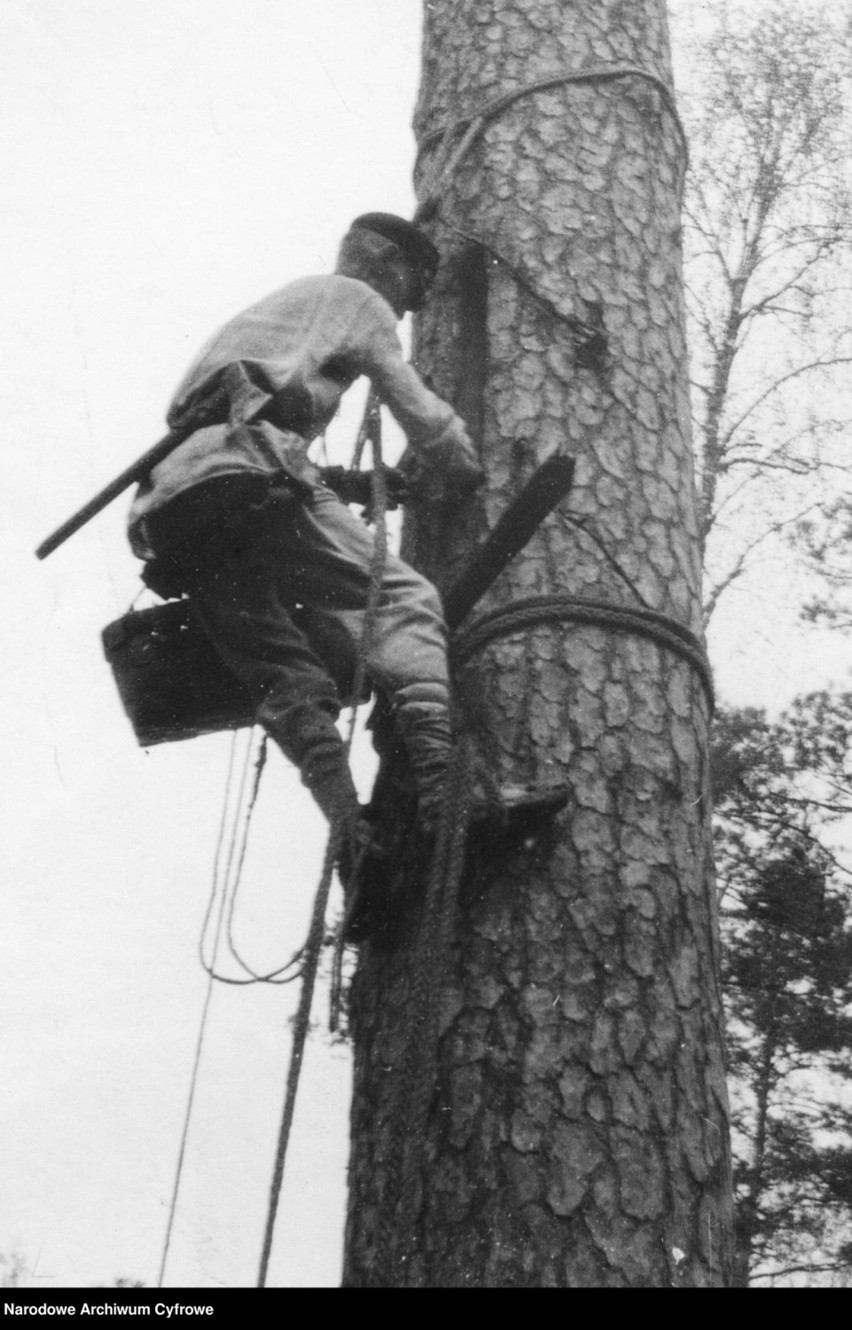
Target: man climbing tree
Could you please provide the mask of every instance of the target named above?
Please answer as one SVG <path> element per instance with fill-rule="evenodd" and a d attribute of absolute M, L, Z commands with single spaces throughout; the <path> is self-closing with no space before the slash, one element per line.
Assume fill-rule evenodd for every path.
<path fill-rule="evenodd" d="M 387 690 L 406 743 L 418 792 L 420 819 L 434 817 L 442 796 L 450 743 L 445 629 L 438 597 L 426 580 L 390 553 L 383 559 L 378 593 L 366 640 L 362 630 L 373 565 L 373 542 L 366 528 L 325 485 L 306 448 L 329 423 L 347 386 L 365 373 L 407 433 L 412 450 L 402 466 L 411 491 L 434 503 L 448 492 L 456 501 L 478 483 L 481 474 L 463 423 L 404 363 L 394 321 L 423 302 L 437 264 L 437 250 L 415 226 L 390 214 L 370 213 L 356 219 L 343 242 L 335 275 L 303 277 L 234 318 L 207 343 L 177 390 L 168 414 L 169 427 L 184 438 L 139 486 L 130 517 L 130 543 L 146 564 L 146 581 L 164 594 L 187 592 L 220 658 L 246 686 L 257 707 L 257 718 L 294 762 L 325 815 L 351 831 L 359 818 L 357 798 L 335 722 L 341 706 L 332 662 L 321 659 L 323 634 L 312 635 L 310 625 L 333 620 L 343 637 L 364 646 L 367 677 Z M 291 613 L 297 604 L 310 611 L 305 632 Z"/>
<path fill-rule="evenodd" d="M 392 879 L 398 898 L 427 902 L 363 945 L 351 1000 L 356 1057 L 345 1286 L 725 1286 L 730 1268 L 730 1172 L 706 756 L 712 688 L 700 639 L 700 577 L 690 448 L 678 212 L 687 151 L 672 94 L 664 0 L 588 6 L 573 0 L 431 0 L 425 8 L 423 80 L 417 114 L 419 214 L 442 255 L 437 297 L 417 325 L 417 362 L 469 423 L 487 473 L 482 497 L 448 519 L 412 502 L 403 552 L 446 589 L 527 476 L 555 448 L 577 456 L 573 495 L 502 578 L 454 643 L 458 743 L 481 785 L 566 783 L 571 793 L 566 809 L 522 837 L 472 838 L 462 865 L 456 807 L 448 803 L 439 839 L 448 849 L 442 867 L 403 857 Z"/>

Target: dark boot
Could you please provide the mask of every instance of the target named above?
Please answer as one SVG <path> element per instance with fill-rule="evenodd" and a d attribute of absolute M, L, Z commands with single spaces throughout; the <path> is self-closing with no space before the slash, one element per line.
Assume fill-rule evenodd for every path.
<path fill-rule="evenodd" d="M 316 703 L 304 702 L 289 708 L 276 722 L 273 736 L 289 759 L 299 768 L 303 782 L 330 823 L 342 823 L 346 829 L 354 825 L 359 813 L 358 799 L 345 756 L 344 744 L 334 722 L 334 717 L 329 710 Z"/>

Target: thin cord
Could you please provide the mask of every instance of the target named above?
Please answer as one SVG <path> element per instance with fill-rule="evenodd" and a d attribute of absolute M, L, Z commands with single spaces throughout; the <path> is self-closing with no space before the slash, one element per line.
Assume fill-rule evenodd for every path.
<path fill-rule="evenodd" d="M 228 807 L 232 797 L 238 735 L 235 730 L 232 740 L 230 759 L 212 872 L 210 893 L 199 938 L 199 957 L 202 968 L 213 978 L 217 978 L 215 971 L 215 941 L 213 962 L 208 963 L 205 957 L 205 941 L 219 891 L 222 858 L 225 842 L 225 831 L 228 815 Z M 243 797 L 248 776 L 250 745 L 244 755 L 235 807 L 238 810 Z M 226 899 L 227 883 L 234 854 L 235 831 L 232 829 L 223 881 L 225 885 L 222 894 L 222 910 Z"/>
<path fill-rule="evenodd" d="M 261 982 L 277 986 L 290 983 L 299 977 L 299 971 L 291 975 L 286 973 L 300 963 L 303 949 L 296 951 L 287 962 L 264 974 L 258 973 L 242 958 L 233 941 L 232 932 L 253 814 L 258 799 L 260 783 L 267 759 L 268 737 L 263 735 L 255 763 L 255 775 L 249 800 L 239 828 L 240 808 L 244 801 L 251 756 L 251 743 L 246 751 L 234 815 L 235 821 L 231 832 L 224 880 L 220 876 L 220 866 L 224 841 L 224 824 L 228 800 L 227 793 L 220 829 L 214 865 L 210 898 L 202 927 L 199 947 L 201 966 L 216 982 L 232 986 L 250 986 Z M 216 898 L 221 889 L 224 901 L 230 899 L 227 916 L 226 939 L 229 954 L 249 977 L 237 978 L 218 972 L 214 963 L 209 963 L 204 956 L 204 943 Z"/>
<path fill-rule="evenodd" d="M 170 1204 L 166 1231 L 158 1276 L 157 1288 L 162 1288 L 172 1235 L 191 1119 L 197 1085 L 201 1057 L 214 985 L 214 974 L 208 970 L 208 979 L 196 1043 L 188 1097 L 185 1113 Z M 234 772 L 237 740 L 236 731 L 232 739 L 222 816 L 220 820 L 220 830 L 214 858 L 214 873 L 219 859 L 224 837 L 224 827 L 227 804 Z M 213 955 L 215 961 L 224 918 L 225 897 L 223 893 L 216 928 Z M 209 919 L 212 902 L 212 898 L 206 918 Z"/>
<path fill-rule="evenodd" d="M 588 519 L 580 518 L 567 512 L 564 517 L 568 522 L 586 535 L 593 542 L 616 573 L 625 583 L 642 606 L 648 610 L 652 608 L 633 581 L 612 554 L 605 543 L 590 525 Z"/>
<path fill-rule="evenodd" d="M 343 829 L 339 819 L 335 819 L 327 847 L 318 891 L 315 898 L 309 930 L 304 949 L 303 978 L 297 1011 L 294 1021 L 293 1041 L 289 1065 L 284 1108 L 279 1133 L 270 1188 L 270 1195 L 257 1283 L 257 1287 L 265 1288 L 285 1165 L 307 1035 L 319 956 L 323 939 L 325 914 L 335 861 L 341 845 Z"/>
<path fill-rule="evenodd" d="M 242 874 L 247 848 L 252 815 L 258 798 L 260 782 L 266 763 L 268 751 L 268 735 L 263 735 L 255 766 L 255 776 L 249 804 L 244 820 L 241 841 L 231 893 L 231 899 L 227 922 L 227 941 L 230 954 L 250 977 L 246 979 L 235 979 L 217 975 L 218 981 L 244 986 L 261 983 L 279 986 L 294 982 L 302 973 L 298 968 L 293 975 L 287 975 L 287 971 L 298 965 L 303 955 L 303 947 L 296 951 L 287 962 L 271 971 L 261 974 L 255 971 L 243 958 L 237 948 L 233 938 L 233 928 L 239 889 L 242 881 Z"/>
<path fill-rule="evenodd" d="M 520 287 L 524 290 L 538 303 L 547 309 L 551 315 L 568 328 L 575 350 L 580 352 L 604 338 L 604 330 L 574 315 L 563 313 L 553 300 L 538 289 L 531 276 L 488 241 L 446 220 L 443 225 L 469 243 L 484 250 L 497 262 L 508 271 Z"/>

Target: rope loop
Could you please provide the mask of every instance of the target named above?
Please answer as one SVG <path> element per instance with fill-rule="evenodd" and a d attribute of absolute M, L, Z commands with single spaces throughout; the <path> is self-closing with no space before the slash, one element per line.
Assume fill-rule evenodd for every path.
<path fill-rule="evenodd" d="M 454 662 L 461 664 L 493 641 L 537 626 L 561 623 L 573 623 L 633 634 L 654 642 L 692 665 L 703 685 L 712 715 L 716 704 L 710 664 L 699 638 L 683 624 L 667 615 L 653 610 L 570 596 L 566 593 L 553 593 L 525 598 L 481 615 L 456 634 L 453 643 Z"/>
<path fill-rule="evenodd" d="M 415 167 L 416 172 L 421 156 L 438 142 L 438 159 L 413 218 L 416 223 L 424 222 L 433 216 L 439 206 L 440 198 L 463 159 L 488 123 L 521 98 L 560 86 L 604 83 L 630 78 L 642 80 L 655 88 L 673 119 L 680 141 L 686 167 L 688 163 L 688 142 L 671 87 L 658 76 L 638 66 L 625 64 L 613 66 L 595 66 L 582 70 L 558 73 L 541 78 L 493 98 L 478 110 L 449 122 L 425 134 L 419 144 Z M 451 146 L 454 138 L 464 131 L 455 149 Z"/>

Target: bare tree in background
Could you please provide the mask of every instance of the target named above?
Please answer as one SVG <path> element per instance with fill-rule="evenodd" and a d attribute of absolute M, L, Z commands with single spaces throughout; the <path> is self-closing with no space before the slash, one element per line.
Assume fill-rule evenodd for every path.
<path fill-rule="evenodd" d="M 708 584 L 704 612 L 709 620 L 722 596 L 748 576 L 758 555 L 794 541 L 823 588 L 804 608 L 806 616 L 841 628 L 850 624 L 852 509 L 849 502 L 852 338 L 852 189 L 848 67 L 849 15 L 837 6 L 782 0 L 756 6 L 728 1 L 697 17 L 694 7 L 676 3 L 691 159 L 685 207 L 686 265 L 703 550 Z M 740 853 L 753 867 L 724 899 L 724 934 L 729 944 L 726 985 L 732 1028 L 737 1233 L 736 1284 L 810 1269 L 818 1279 L 846 1259 L 837 1211 L 843 1208 L 848 1139 L 838 1125 L 844 1116 L 833 1079 L 824 1074 L 825 1042 L 840 1037 L 827 1000 L 822 1034 L 808 1013 L 802 1036 L 780 1018 L 786 999 L 802 1017 L 805 989 L 815 981 L 807 931 L 800 921 L 808 900 L 832 889 L 843 899 L 842 879 L 825 887 L 822 838 L 812 846 L 771 783 L 753 782 L 742 806 Z M 763 736 L 755 754 L 776 780 L 814 784 L 814 761 L 804 745 L 794 748 L 799 771 L 780 763 Z M 812 725 L 825 750 L 835 746 L 848 762 L 848 746 L 836 742 L 846 723 L 841 701 L 826 694 Z M 715 780 L 722 804 L 718 827 L 723 883 L 729 886 L 729 790 Z M 846 917 L 838 904 L 830 937 L 823 916 L 813 920 L 825 952 L 845 946 Z M 726 716 L 716 736 L 718 773 L 735 761 L 737 744 Z M 795 919 L 788 965 L 778 961 L 779 940 Z M 741 947 L 743 918 L 748 920 L 750 955 Z M 802 845 L 817 865 L 799 870 Z"/>
<path fill-rule="evenodd" d="M 852 409 L 849 375 L 852 362 L 852 197 L 848 65 L 849 15 L 835 6 L 805 6 L 798 0 L 781 0 L 769 5 L 722 4 L 712 7 L 703 27 L 693 28 L 695 13 L 679 5 L 688 93 L 683 100 L 692 156 L 685 202 L 686 264 L 697 449 L 700 467 L 700 524 L 707 576 L 706 613 L 709 619 L 721 595 L 744 575 L 757 548 L 802 522 L 815 550 L 850 476 L 848 438 Z"/>
<path fill-rule="evenodd" d="M 410 853 L 394 877 L 399 927 L 362 945 L 352 999 L 355 1067 L 345 1285 L 443 1287 L 720 1286 L 728 1280 L 731 1249 L 729 1152 L 706 757 L 710 700 L 700 643 L 700 550 L 692 472 L 679 236 L 685 145 L 672 96 L 664 0 L 618 0 L 592 7 L 577 0 L 433 0 L 425 6 L 423 79 L 416 117 L 420 200 L 436 204 L 428 224 L 443 257 L 437 297 L 417 326 L 417 364 L 466 417 L 480 444 L 487 480 L 480 500 L 464 512 L 415 509 L 405 536 L 407 553 L 445 589 L 535 466 L 556 447 L 577 455 L 575 490 L 495 586 L 480 609 L 544 602 L 552 611 L 480 644 L 457 674 L 462 728 L 475 749 L 479 784 L 565 782 L 570 798 L 555 820 L 518 840 L 473 836 L 457 903 L 443 901 L 437 923 L 419 911 L 429 875 L 425 857 Z"/>

